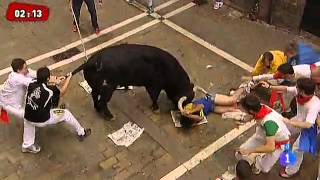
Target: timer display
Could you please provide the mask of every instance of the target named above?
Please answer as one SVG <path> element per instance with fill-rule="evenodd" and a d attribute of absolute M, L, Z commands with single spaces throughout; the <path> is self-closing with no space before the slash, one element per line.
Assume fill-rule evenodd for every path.
<path fill-rule="evenodd" d="M 6 16 L 9 21 L 44 21 L 48 20 L 49 14 L 49 8 L 46 6 L 33 4 L 21 3 L 14 2 L 9 4 L 7 12 L 7 16 Z"/>

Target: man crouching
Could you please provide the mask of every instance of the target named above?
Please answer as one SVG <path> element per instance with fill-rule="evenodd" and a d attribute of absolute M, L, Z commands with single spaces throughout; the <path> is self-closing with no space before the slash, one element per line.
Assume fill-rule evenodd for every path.
<path fill-rule="evenodd" d="M 254 135 L 249 138 L 245 143 L 241 145 L 238 152 L 236 152 L 236 157 L 238 160 L 243 159 L 247 160 L 251 164 L 253 164 L 253 173 L 258 174 L 262 171 L 262 172 L 266 173 L 270 171 L 273 166 L 277 161 L 283 151 L 282 145 L 289 143 L 290 132 L 287 127 L 283 121 L 283 117 L 278 113 L 269 107 L 265 105 L 260 102 L 259 98 L 250 94 L 241 99 L 240 103 L 243 109 L 248 113 L 254 116 L 254 118 L 257 123 L 256 131 Z M 255 153 L 264 153 L 266 154 L 256 156 L 255 158 L 250 157 L 249 155 Z"/>
<path fill-rule="evenodd" d="M 37 70 L 37 79 L 29 84 L 27 91 L 24 120 L 24 132 L 23 137 L 22 152 L 36 153 L 40 152 L 40 146 L 35 144 L 35 127 L 44 127 L 48 125 L 55 124 L 62 122 L 65 122 L 74 128 L 77 133 L 79 140 L 82 141 L 86 136 L 90 135 L 91 131 L 90 129 L 84 129 L 75 118 L 69 110 L 65 109 L 55 109 L 58 105 L 60 97 L 64 95 L 68 86 L 69 82 L 71 78 L 71 74 L 66 78 L 60 89 L 57 86 L 49 84 L 50 76 L 50 70 L 46 67 L 44 67 Z"/>

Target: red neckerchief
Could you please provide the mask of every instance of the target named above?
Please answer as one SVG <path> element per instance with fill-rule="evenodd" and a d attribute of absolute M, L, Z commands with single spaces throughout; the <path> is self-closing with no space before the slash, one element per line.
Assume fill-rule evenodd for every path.
<path fill-rule="evenodd" d="M 264 117 L 272 112 L 272 110 L 265 105 L 262 105 L 260 111 L 258 112 L 254 115 L 255 117 L 255 119 L 260 119 L 264 118 Z"/>
<path fill-rule="evenodd" d="M 313 96 L 314 95 L 310 96 L 308 96 L 304 97 L 306 96 L 297 95 L 296 98 L 297 103 L 301 105 L 303 105 L 310 100 Z"/>
<path fill-rule="evenodd" d="M 276 79 L 280 79 L 284 78 L 284 74 L 278 71 L 275 73 L 274 72 L 273 78 Z"/>
<path fill-rule="evenodd" d="M 310 67 L 311 70 L 316 70 L 317 68 L 316 64 L 311 64 Z"/>

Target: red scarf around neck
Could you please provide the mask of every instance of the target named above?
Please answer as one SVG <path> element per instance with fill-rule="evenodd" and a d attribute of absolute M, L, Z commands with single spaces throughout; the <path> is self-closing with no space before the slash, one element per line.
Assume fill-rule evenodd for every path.
<path fill-rule="evenodd" d="M 275 73 L 274 72 L 273 78 L 276 79 L 280 79 L 284 78 L 284 74 L 278 71 Z"/>
<path fill-rule="evenodd" d="M 264 118 L 264 117 L 272 112 L 272 110 L 268 107 L 266 105 L 262 105 L 260 111 L 258 112 L 254 115 L 255 117 L 255 119 L 260 119 Z"/>
<path fill-rule="evenodd" d="M 310 99 L 311 101 L 311 99 L 313 96 L 314 95 L 310 96 L 308 96 L 304 97 L 306 96 L 297 95 L 296 98 L 297 103 L 301 105 L 303 105 L 309 101 Z"/>

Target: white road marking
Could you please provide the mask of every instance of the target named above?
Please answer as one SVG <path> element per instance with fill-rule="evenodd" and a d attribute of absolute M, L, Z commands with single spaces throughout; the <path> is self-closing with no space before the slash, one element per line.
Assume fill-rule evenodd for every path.
<path fill-rule="evenodd" d="M 171 12 L 170 12 L 163 16 L 165 18 L 169 18 L 175 15 L 188 9 L 196 5 L 195 3 L 191 2 L 192 3 L 188 3 L 188 4 L 177 9 Z"/>
<path fill-rule="evenodd" d="M 194 41 L 206 48 L 217 54 L 225 59 L 242 68 L 250 72 L 254 69 L 249 65 L 240 60 L 226 52 L 209 43 L 197 36 L 179 26 L 169 20 L 166 19 L 162 21 L 162 22 L 175 30 L 180 33 Z"/>
<path fill-rule="evenodd" d="M 106 42 L 87 50 L 87 54 L 89 55 L 98 51 L 104 48 L 122 40 L 128 37 L 144 30 L 160 22 L 160 20 L 159 20 L 155 19 L 157 20 L 152 20 L 152 21 L 141 26 L 125 33 L 110 40 Z M 55 69 L 62 66 L 69 64 L 82 58 L 86 55 L 84 54 L 86 53 L 82 52 L 68 59 L 63 60 L 57 63 L 53 64 L 49 66 L 48 65 L 49 69 Z"/>
<path fill-rule="evenodd" d="M 160 19 L 155 19 L 150 22 L 143 25 L 139 27 L 127 32 L 108 41 L 92 48 L 87 50 L 87 55 L 89 55 L 102 49 L 113 44 L 122 40 L 128 37 L 144 30 L 162 21 L 158 20 Z M 82 52 L 68 59 L 63 60 L 57 63 L 53 64 L 49 66 L 48 65 L 49 69 L 54 69 L 68 64 L 78 60 L 79 59 L 84 57 L 86 53 Z M 177 14 L 194 6 L 194 3 L 190 3 L 186 5 L 181 7 L 174 11 L 174 13 L 171 12 L 163 16 L 169 17 L 173 16 Z"/>
<path fill-rule="evenodd" d="M 195 155 L 189 160 L 184 163 L 160 179 L 163 180 L 171 180 L 176 179 L 180 177 L 188 171 L 195 167 L 196 166 L 202 161 L 206 159 L 214 153 L 216 152 L 230 142 L 249 129 L 255 125 L 255 122 L 249 122 L 244 125 L 239 127 L 239 129 L 236 128 L 230 131 L 226 134 L 205 148 Z"/>
<path fill-rule="evenodd" d="M 88 42 L 97 38 L 102 35 L 104 35 L 118 29 L 127 25 L 142 18 L 147 16 L 149 14 L 145 13 L 140 14 L 125 20 L 119 23 L 105 29 L 101 30 L 100 35 L 98 36 L 94 34 L 90 35 L 85 38 L 83 38 L 84 43 Z M 55 50 L 49 52 L 27 60 L 27 64 L 32 64 L 38 62 L 55 55 L 66 51 L 70 49 L 78 46 L 81 45 L 81 40 L 79 40 L 65 46 Z M 158 6 L 153 10 L 158 11 L 171 5 L 181 0 L 171 0 Z M 0 76 L 1 76 L 12 71 L 12 67 L 7 67 L 7 68 L 0 70 Z"/>

